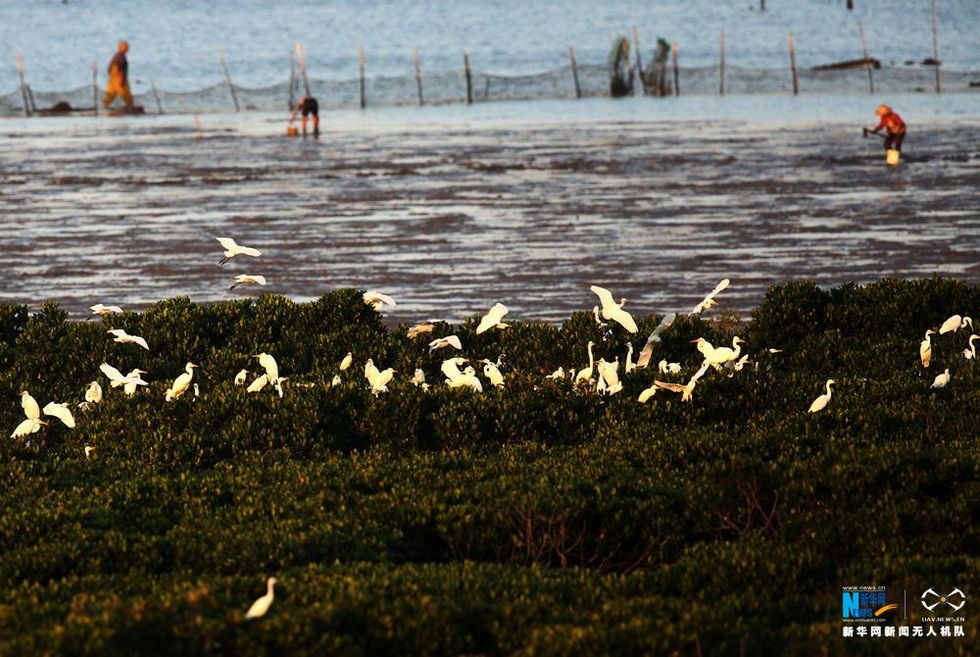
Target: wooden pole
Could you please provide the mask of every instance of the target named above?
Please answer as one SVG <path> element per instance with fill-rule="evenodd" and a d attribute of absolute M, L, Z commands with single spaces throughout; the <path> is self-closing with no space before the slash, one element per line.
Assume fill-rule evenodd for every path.
<path fill-rule="evenodd" d="M 297 41 L 295 46 L 297 58 L 300 68 L 305 90 L 305 95 L 309 97 L 312 96 L 305 63 L 301 41 Z"/>
<path fill-rule="evenodd" d="M 719 89 L 719 94 L 723 96 L 725 92 L 724 84 L 725 82 L 725 35 L 724 31 L 721 31 L 720 36 L 720 66 Z"/>
<path fill-rule="evenodd" d="M 466 94 L 467 104 L 472 104 L 473 100 L 472 85 L 472 76 L 468 54 L 464 53 L 464 70 L 466 81 Z"/>
<path fill-rule="evenodd" d="M 158 113 L 162 115 L 163 113 L 162 106 L 153 78 L 149 78 L 152 92 L 158 109 Z"/>
<path fill-rule="evenodd" d="M 240 112 L 240 108 L 235 89 L 231 77 L 229 69 L 224 58 L 223 51 L 219 50 L 219 56 L 223 69 L 225 80 L 234 104 L 235 110 L 236 112 Z"/>
<path fill-rule="evenodd" d="M 643 95 L 647 95 L 646 85 L 644 83 L 642 73 L 643 73 L 642 62 L 638 39 L 638 31 L 635 25 L 632 30 L 634 45 L 636 64 L 637 75 Z M 636 89 L 634 86 L 634 95 L 636 95 Z"/>
<path fill-rule="evenodd" d="M 677 43 L 673 42 L 671 47 L 673 67 L 674 90 L 675 96 L 680 96 L 679 77 L 679 68 L 678 63 L 679 51 Z"/>
<path fill-rule="evenodd" d="M 940 86 L 940 63 L 938 51 L 937 23 L 936 0 L 932 0 L 931 6 L 932 22 L 933 56 L 935 63 L 935 91 L 938 95 L 941 91 Z"/>
<path fill-rule="evenodd" d="M 21 54 L 17 53 L 15 57 L 17 72 L 19 77 L 23 106 L 25 116 L 31 116 L 30 103 L 28 97 L 27 86 L 25 80 L 23 62 Z"/>
<path fill-rule="evenodd" d="M 413 59 L 419 105 L 424 106 L 423 88 L 421 74 L 420 60 L 418 48 L 415 48 L 413 52 Z"/>
<path fill-rule="evenodd" d="M 569 52 L 570 62 L 573 78 L 575 93 L 577 99 L 581 98 L 581 90 L 575 55 L 574 47 L 569 47 Z"/>
<path fill-rule="evenodd" d="M 359 62 L 359 87 L 360 109 L 366 109 L 365 81 L 365 53 L 363 48 L 359 48 L 358 60 Z"/>
<path fill-rule="evenodd" d="M 865 61 L 865 67 L 868 73 L 869 91 L 870 96 L 874 94 L 873 69 L 869 62 L 866 41 L 862 22 L 858 20 L 858 26 L 863 56 Z"/>
<path fill-rule="evenodd" d="M 788 43 L 790 60 L 790 64 L 792 76 L 793 92 L 794 95 L 798 95 L 798 80 L 795 59 L 795 50 L 793 36 L 792 32 L 788 32 Z"/>
<path fill-rule="evenodd" d="M 92 65 L 92 82 L 93 104 L 93 110 L 94 116 L 99 116 L 99 111 L 98 84 L 97 82 L 98 76 L 98 64 L 96 60 L 93 60 Z"/>
<path fill-rule="evenodd" d="M 26 86 L 27 93 L 29 100 L 32 114 L 37 112 L 37 108 L 34 95 L 32 89 L 28 83 Z"/>
<path fill-rule="evenodd" d="M 760 11 L 765 11 L 765 0 L 760 0 Z"/>
<path fill-rule="evenodd" d="M 290 52 L 290 71 L 288 95 L 288 102 L 289 110 L 291 111 L 296 107 L 297 103 L 294 94 L 294 90 L 296 79 L 295 69 L 296 63 L 295 65 L 296 58 L 294 52 Z"/>

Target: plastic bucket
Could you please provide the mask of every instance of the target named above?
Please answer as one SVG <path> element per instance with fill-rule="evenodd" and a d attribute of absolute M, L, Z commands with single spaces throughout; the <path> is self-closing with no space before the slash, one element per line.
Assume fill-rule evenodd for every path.
<path fill-rule="evenodd" d="M 886 152 L 886 163 L 892 166 L 896 166 L 900 163 L 901 155 L 900 151 L 896 149 L 888 149 Z"/>
<path fill-rule="evenodd" d="M 294 126 L 290 126 L 288 127 L 287 128 L 287 136 L 291 137 L 295 137 L 298 136 L 299 132 L 298 128 Z"/>

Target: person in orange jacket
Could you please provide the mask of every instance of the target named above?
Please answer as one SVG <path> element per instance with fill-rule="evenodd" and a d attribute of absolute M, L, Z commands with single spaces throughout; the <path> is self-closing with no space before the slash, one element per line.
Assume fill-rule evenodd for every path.
<path fill-rule="evenodd" d="M 109 77 L 102 106 L 107 110 L 117 96 L 121 96 L 127 108 L 133 108 L 133 98 L 128 83 L 128 65 L 126 54 L 129 48 L 128 44 L 125 40 L 121 40 L 118 45 L 117 52 L 109 64 L 108 71 Z"/>
<path fill-rule="evenodd" d="M 884 144 L 886 151 L 893 149 L 901 151 L 901 147 L 907 131 L 905 123 L 897 113 L 893 112 L 889 106 L 882 104 L 876 110 L 876 114 L 880 119 L 880 123 L 873 129 L 870 132 L 877 135 L 882 128 L 886 129 L 887 135 Z"/>

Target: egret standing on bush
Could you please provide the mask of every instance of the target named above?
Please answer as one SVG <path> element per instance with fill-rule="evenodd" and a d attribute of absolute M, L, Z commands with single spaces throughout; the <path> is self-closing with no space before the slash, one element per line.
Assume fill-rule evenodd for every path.
<path fill-rule="evenodd" d="M 176 399 L 183 395 L 190 386 L 193 376 L 193 370 L 198 367 L 194 363 L 188 362 L 185 367 L 185 372 L 177 377 L 165 394 L 166 401 L 171 401 Z"/>
<path fill-rule="evenodd" d="M 265 371 L 269 383 L 275 385 L 279 377 L 279 370 L 278 365 L 274 357 L 268 353 L 263 352 L 252 357 L 259 359 L 258 360 L 259 364 Z"/>
<path fill-rule="evenodd" d="M 930 336 L 936 332 L 930 329 L 926 331 L 925 336 L 920 345 L 919 353 L 922 366 L 928 368 L 931 360 L 932 349 Z"/>
<path fill-rule="evenodd" d="M 276 577 L 270 577 L 267 581 L 267 593 L 263 596 L 259 598 L 254 602 L 246 613 L 245 618 L 250 619 L 258 618 L 264 616 L 268 611 L 274 599 L 274 586 L 277 582 Z"/>
<path fill-rule="evenodd" d="M 814 400 L 809 408 L 809 413 L 815 413 L 824 409 L 831 400 L 832 392 L 831 386 L 836 383 L 834 380 L 830 379 L 826 383 L 826 393 L 818 397 Z"/>
<path fill-rule="evenodd" d="M 936 376 L 932 385 L 931 384 L 931 389 L 940 389 L 945 387 L 949 383 L 950 379 L 950 372 L 948 368 L 943 373 Z"/>

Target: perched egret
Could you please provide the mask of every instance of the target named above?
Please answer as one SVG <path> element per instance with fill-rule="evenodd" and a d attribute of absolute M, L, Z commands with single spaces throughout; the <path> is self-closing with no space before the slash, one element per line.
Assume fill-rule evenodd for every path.
<path fill-rule="evenodd" d="M 104 317 L 112 313 L 121 313 L 124 311 L 118 306 L 113 305 L 107 306 L 99 303 L 90 307 L 93 316 L 100 316 Z"/>
<path fill-rule="evenodd" d="M 574 379 L 574 383 L 578 383 L 582 381 L 590 381 L 593 375 L 594 369 L 594 359 L 592 349 L 594 345 L 594 341 L 589 341 L 587 347 L 589 359 L 589 366 L 578 371 Z"/>
<path fill-rule="evenodd" d="M 37 402 L 27 391 L 23 391 L 20 393 L 21 399 L 21 404 L 26 417 L 29 419 L 39 419 L 41 411 Z"/>
<path fill-rule="evenodd" d="M 384 306 L 394 307 L 398 306 L 391 296 L 374 291 L 367 291 L 362 296 L 364 303 L 370 306 L 377 312 L 381 312 Z"/>
<path fill-rule="evenodd" d="M 91 453 L 95 451 L 95 447 L 85 444 L 84 449 L 85 458 L 89 460 Z"/>
<path fill-rule="evenodd" d="M 697 305 L 692 310 L 690 315 L 698 314 L 719 303 L 715 301 L 715 297 L 729 286 L 730 282 L 729 278 L 725 278 Z"/>
<path fill-rule="evenodd" d="M 387 392 L 388 390 L 387 385 L 393 378 L 395 371 L 394 369 L 389 367 L 388 369 L 378 371 L 376 375 L 369 382 L 371 386 L 371 392 L 376 396 L 383 392 Z"/>
<path fill-rule="evenodd" d="M 447 384 L 450 388 L 465 387 L 469 387 L 478 392 L 482 392 L 483 390 L 482 384 L 475 374 L 465 373 L 459 376 L 449 380 Z"/>
<path fill-rule="evenodd" d="M 817 397 L 812 403 L 808 411 L 810 413 L 815 413 L 824 409 L 831 400 L 832 392 L 831 386 L 836 383 L 834 380 L 830 379 L 826 383 L 826 393 Z"/>
<path fill-rule="evenodd" d="M 425 384 L 425 374 L 422 369 L 416 368 L 414 372 L 413 376 L 410 381 L 413 385 L 418 386 Z"/>
<path fill-rule="evenodd" d="M 675 392 L 680 392 L 682 395 L 681 400 L 687 402 L 692 401 L 692 395 L 698 381 L 705 373 L 710 365 L 706 360 L 700 368 L 691 378 L 688 383 L 684 385 L 656 380 L 654 382 L 654 386 Z"/>
<path fill-rule="evenodd" d="M 97 403 L 101 401 L 103 396 L 103 391 L 101 386 L 96 380 L 89 383 L 85 393 L 85 401 L 89 403 Z"/>
<path fill-rule="evenodd" d="M 331 381 L 331 386 L 336 386 L 341 384 L 341 377 L 338 375 L 334 375 L 333 379 Z"/>
<path fill-rule="evenodd" d="M 931 389 L 939 389 L 945 387 L 949 383 L 950 379 L 950 372 L 948 368 L 943 373 L 936 376 L 932 385 L 931 384 Z"/>
<path fill-rule="evenodd" d="M 124 393 L 128 396 L 132 396 L 135 392 L 137 387 L 142 380 L 142 385 L 148 385 L 141 377 L 142 374 L 146 374 L 148 372 L 138 369 L 134 369 L 126 375 L 126 382 L 123 386 Z"/>
<path fill-rule="evenodd" d="M 468 361 L 464 358 L 458 357 L 453 357 L 442 362 L 440 369 L 447 379 L 451 380 L 460 376 L 463 374 L 459 369 L 459 367 Z"/>
<path fill-rule="evenodd" d="M 768 348 L 767 350 L 770 354 L 774 354 L 781 353 L 784 351 L 782 349 L 774 348 Z"/>
<path fill-rule="evenodd" d="M 288 377 L 284 377 L 280 376 L 274 385 L 274 387 L 279 396 L 281 400 L 284 396 L 284 391 L 283 384 L 288 381 Z"/>
<path fill-rule="evenodd" d="M 633 350 L 633 346 L 631 342 L 628 345 L 624 368 L 624 373 L 628 374 L 636 369 L 637 365 L 632 361 Z"/>
<path fill-rule="evenodd" d="M 638 402 L 642 404 L 647 402 L 651 398 L 654 396 L 659 388 L 655 383 L 648 388 L 643 390 L 638 397 Z"/>
<path fill-rule="evenodd" d="M 250 619 L 258 618 L 264 616 L 268 611 L 274 600 L 274 586 L 277 582 L 276 577 L 270 577 L 267 581 L 267 593 L 263 596 L 259 598 L 254 602 L 246 613 L 245 618 Z"/>
<path fill-rule="evenodd" d="M 967 360 L 971 360 L 976 359 L 977 353 L 977 349 L 975 344 L 974 346 L 974 340 L 980 339 L 980 335 L 972 334 L 968 341 L 968 348 L 963 351 L 963 355 Z"/>
<path fill-rule="evenodd" d="M 481 334 L 493 328 L 503 329 L 509 327 L 509 325 L 500 321 L 508 312 L 508 308 L 500 303 L 496 303 L 481 320 L 476 330 L 477 335 Z"/>
<path fill-rule="evenodd" d="M 73 416 L 66 403 L 59 403 L 49 402 L 43 409 L 44 414 L 58 419 L 69 428 L 75 428 L 76 424 Z"/>
<path fill-rule="evenodd" d="M 353 357 L 352 352 L 348 352 L 348 353 L 342 360 L 339 366 L 340 371 L 346 371 L 351 365 L 353 361 Z"/>
<path fill-rule="evenodd" d="M 733 370 L 731 374 L 729 374 L 729 378 L 732 378 L 736 373 L 741 371 L 748 362 L 748 354 L 745 354 L 733 364 Z"/>
<path fill-rule="evenodd" d="M 560 367 L 545 378 L 552 379 L 564 379 L 565 375 L 564 367 Z"/>
<path fill-rule="evenodd" d="M 658 363 L 658 372 L 662 374 L 677 374 L 681 372 L 681 367 L 680 363 L 669 363 L 665 358 Z"/>
<path fill-rule="evenodd" d="M 184 394 L 191 384 L 193 376 L 193 370 L 198 366 L 189 361 L 185 366 L 185 372 L 177 377 L 165 394 L 166 401 L 171 401 L 177 399 Z"/>
<path fill-rule="evenodd" d="M 493 362 L 488 359 L 483 360 L 484 365 L 483 372 L 485 377 L 489 380 L 490 384 L 496 387 L 504 387 L 504 379 L 498 367 Z"/>
<path fill-rule="evenodd" d="M 200 396 L 199 386 L 197 382 L 193 383 L 193 397 L 197 398 L 198 397 Z M 282 378 L 280 378 L 281 382 Z M 281 393 L 280 391 L 280 395 L 281 397 Z"/>
<path fill-rule="evenodd" d="M 971 329 L 973 328 L 972 319 L 969 317 L 962 317 L 958 314 L 950 317 L 943 322 L 938 331 L 940 335 L 950 332 L 956 331 L 969 325 Z"/>
<path fill-rule="evenodd" d="M 695 340 L 692 340 L 691 343 L 696 343 L 697 350 L 701 353 L 705 360 L 708 360 L 714 352 L 715 348 L 712 344 L 702 337 L 700 337 Z"/>
<path fill-rule="evenodd" d="M 44 421 L 40 420 L 37 418 L 28 418 L 21 422 L 12 433 L 10 437 L 15 438 L 26 436 L 38 432 L 41 426 L 48 424 Z"/>
<path fill-rule="evenodd" d="M 672 325 L 676 318 L 676 313 L 671 313 L 662 319 L 655 330 L 649 336 L 641 352 L 636 367 L 643 368 L 647 367 L 652 358 L 654 345 L 661 342 L 661 334 L 665 331 Z"/>
<path fill-rule="evenodd" d="M 710 355 L 706 355 L 706 360 L 717 369 L 721 369 L 724 364 L 737 360 L 741 354 L 741 344 L 746 342 L 736 335 L 732 342 L 733 348 L 723 347 L 718 347 L 713 350 Z"/>
<path fill-rule="evenodd" d="M 238 372 L 234 378 L 234 385 L 239 386 L 244 385 L 249 373 L 247 369 L 243 369 Z"/>
<path fill-rule="evenodd" d="M 429 352 L 430 354 L 436 350 L 447 347 L 452 347 L 458 350 L 463 349 L 459 337 L 456 335 L 451 335 L 449 336 L 435 339 L 429 343 Z"/>
<path fill-rule="evenodd" d="M 149 351 L 148 345 L 145 339 L 139 336 L 128 334 L 124 329 L 113 329 L 106 332 L 113 335 L 115 335 L 114 342 L 124 344 L 130 343 L 135 344 Z"/>
<path fill-rule="evenodd" d="M 263 352 L 252 357 L 257 358 L 260 366 L 264 369 L 269 383 L 275 384 L 279 376 L 279 370 L 278 365 L 274 357 L 267 353 Z"/>
<path fill-rule="evenodd" d="M 263 286 L 268 285 L 265 277 L 261 275 L 254 275 L 240 274 L 235 277 L 235 282 L 227 289 L 232 290 L 240 286 L 249 285 L 253 284 Z"/>
<path fill-rule="evenodd" d="M 435 328 L 434 324 L 428 323 L 422 323 L 411 326 L 407 331 L 407 336 L 409 339 L 413 339 L 418 336 L 423 334 L 432 332 Z"/>
<path fill-rule="evenodd" d="M 931 360 L 932 349 L 930 336 L 936 332 L 930 329 L 926 331 L 925 336 L 921 343 L 919 350 L 922 366 L 928 368 Z"/>
<path fill-rule="evenodd" d="M 261 391 L 268 383 L 268 376 L 265 374 L 261 374 L 249 384 L 245 391 L 248 393 L 253 393 Z"/>
<path fill-rule="evenodd" d="M 227 261 L 239 255 L 245 255 L 253 257 L 257 257 L 261 255 L 260 251 L 254 248 L 238 245 L 233 238 L 225 237 L 216 237 L 216 239 L 221 245 L 225 249 L 224 256 L 219 262 L 219 266 L 223 266 Z"/>
<path fill-rule="evenodd" d="M 100 371 L 110 380 L 111 386 L 114 388 L 126 385 L 133 382 L 137 385 L 148 385 L 148 383 L 137 376 L 123 376 L 119 370 L 105 363 L 100 364 Z"/>
<path fill-rule="evenodd" d="M 598 296 L 602 305 L 601 313 L 603 318 L 609 320 L 616 322 L 631 333 L 636 333 L 638 329 L 635 322 L 630 314 L 621 308 L 627 301 L 622 298 L 618 304 L 614 301 L 611 292 L 604 288 L 593 285 L 589 289 Z"/>
<path fill-rule="evenodd" d="M 600 359 L 597 364 L 598 374 L 605 382 L 607 387 L 613 387 L 620 382 L 618 374 L 619 364 L 618 358 L 612 362 L 607 362 L 603 359 Z"/>

